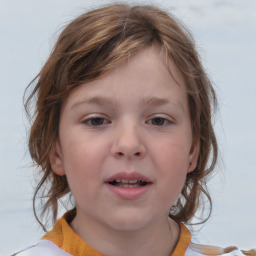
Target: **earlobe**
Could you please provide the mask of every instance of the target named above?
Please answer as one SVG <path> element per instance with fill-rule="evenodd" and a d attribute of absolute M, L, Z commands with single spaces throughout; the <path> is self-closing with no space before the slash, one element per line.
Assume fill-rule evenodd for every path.
<path fill-rule="evenodd" d="M 197 141 L 197 143 L 194 143 L 191 148 L 189 156 L 188 170 L 186 171 L 189 173 L 193 171 L 194 171 L 197 166 L 199 154 L 200 149 L 200 145 Z"/>
<path fill-rule="evenodd" d="M 58 142 L 56 142 L 53 147 L 50 154 L 50 159 L 51 167 L 54 173 L 61 176 L 65 175 L 65 172 L 63 162 L 61 151 L 61 150 L 60 146 Z"/>

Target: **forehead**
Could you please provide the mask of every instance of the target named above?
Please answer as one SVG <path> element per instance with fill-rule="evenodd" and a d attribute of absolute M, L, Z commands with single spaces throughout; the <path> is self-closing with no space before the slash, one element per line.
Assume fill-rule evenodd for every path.
<path fill-rule="evenodd" d="M 153 46 L 144 49 L 140 51 L 135 55 L 129 58 L 126 62 L 115 68 L 109 73 L 103 77 L 82 85 L 72 91 L 70 96 L 68 97 L 68 101 L 85 101 L 93 103 L 99 102 L 98 98 L 103 96 L 111 101 L 115 101 L 119 98 L 129 97 L 134 99 L 139 98 L 144 102 L 150 102 L 154 98 L 154 102 L 160 102 L 166 99 L 174 101 L 186 101 L 185 84 L 182 76 L 172 60 L 166 57 L 160 47 Z"/>

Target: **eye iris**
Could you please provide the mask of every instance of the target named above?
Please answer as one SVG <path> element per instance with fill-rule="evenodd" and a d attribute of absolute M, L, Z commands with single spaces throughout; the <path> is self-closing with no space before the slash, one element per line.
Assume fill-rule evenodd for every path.
<path fill-rule="evenodd" d="M 97 125 L 102 125 L 104 123 L 104 119 L 102 118 L 92 118 L 91 120 L 91 124 L 96 126 Z"/>
<path fill-rule="evenodd" d="M 163 125 L 165 121 L 164 118 L 153 118 L 152 120 L 152 124 L 155 125 Z"/>

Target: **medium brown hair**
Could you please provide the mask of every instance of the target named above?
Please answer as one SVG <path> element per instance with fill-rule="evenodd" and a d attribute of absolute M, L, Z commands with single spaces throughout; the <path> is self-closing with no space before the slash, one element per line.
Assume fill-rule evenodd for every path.
<path fill-rule="evenodd" d="M 181 195 L 170 210 L 170 217 L 179 222 L 189 222 L 201 204 L 202 195 L 206 196 L 210 203 L 210 213 L 212 207 L 211 198 L 207 190 L 206 184 L 209 174 L 213 171 L 217 158 L 218 149 L 212 123 L 212 106 L 216 106 L 216 99 L 214 90 L 201 64 L 192 36 L 186 28 L 171 15 L 155 7 L 149 6 L 132 6 L 121 4 L 113 4 L 83 14 L 68 24 L 60 34 L 51 54 L 39 73 L 29 85 L 27 89 L 33 87 L 32 91 L 26 99 L 25 106 L 27 113 L 30 114 L 30 104 L 34 99 L 36 103 L 33 115 L 30 115 L 32 122 L 29 138 L 29 151 L 34 162 L 39 168 L 41 176 L 34 194 L 33 203 L 35 216 L 45 230 L 41 217 L 50 209 L 54 222 L 57 218 L 59 199 L 71 192 L 65 175 L 60 177 L 52 171 L 49 156 L 58 137 L 59 128 L 60 110 L 63 102 L 74 88 L 105 75 L 142 49 L 154 45 L 160 46 L 168 58 L 172 59 L 183 76 L 187 89 L 187 94 L 194 142 L 200 143 L 200 151 L 196 169 L 188 174 Z M 36 212 L 36 201 L 39 195 L 44 199 L 40 218 Z M 75 207 L 72 211 L 74 216 L 76 210 Z"/>

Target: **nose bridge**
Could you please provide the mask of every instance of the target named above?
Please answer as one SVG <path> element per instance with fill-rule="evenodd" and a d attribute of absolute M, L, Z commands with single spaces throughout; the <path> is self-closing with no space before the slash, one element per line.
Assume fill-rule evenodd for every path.
<path fill-rule="evenodd" d="M 135 118 L 131 118 L 127 117 L 117 124 L 114 134 L 114 139 L 112 149 L 112 153 L 117 157 L 126 157 L 130 158 L 137 157 L 135 158 L 142 157 L 143 157 L 145 153 L 145 147 L 143 138 L 143 134 L 140 126 Z"/>

